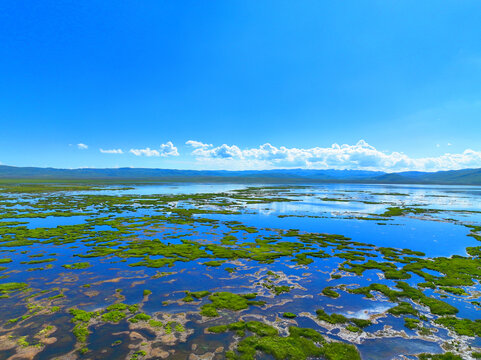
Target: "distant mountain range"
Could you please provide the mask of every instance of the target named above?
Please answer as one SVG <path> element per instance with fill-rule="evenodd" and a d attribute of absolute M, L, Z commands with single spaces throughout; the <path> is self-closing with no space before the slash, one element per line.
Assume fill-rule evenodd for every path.
<path fill-rule="evenodd" d="M 73 169 L 65 169 L 30 167 L 19 167 L 0 165 L 0 179 L 39 180 L 71 180 L 124 181 L 213 182 L 244 182 L 253 183 L 257 182 L 272 183 L 357 182 L 361 183 L 432 184 L 481 185 L 481 169 L 468 169 L 448 171 L 428 172 L 422 172 L 412 171 L 408 172 L 388 173 L 376 171 L 352 170 L 323 170 L 289 169 L 251 171 L 186 170 L 139 168 L 116 168 L 94 169 L 89 168 Z"/>

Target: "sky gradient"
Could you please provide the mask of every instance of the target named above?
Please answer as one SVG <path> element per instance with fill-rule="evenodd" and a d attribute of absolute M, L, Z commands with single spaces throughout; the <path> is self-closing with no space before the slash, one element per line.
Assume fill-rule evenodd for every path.
<path fill-rule="evenodd" d="M 115 167 L 120 166 L 191 169 L 247 169 L 303 167 L 316 168 L 356 168 L 394 171 L 410 169 L 429 170 L 481 167 L 481 1 L 467 1 L 289 1 L 45 1 L 2 1 L 0 10 L 0 163 L 14 166 L 91 167 Z"/>

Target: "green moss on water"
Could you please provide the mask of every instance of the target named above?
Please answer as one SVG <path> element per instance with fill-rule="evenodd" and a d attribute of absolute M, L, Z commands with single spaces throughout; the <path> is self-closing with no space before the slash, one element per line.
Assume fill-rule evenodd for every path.
<path fill-rule="evenodd" d="M 391 301 L 396 302 L 403 298 L 408 298 L 430 308 L 431 313 L 438 315 L 449 315 L 458 313 L 458 309 L 449 304 L 438 299 L 426 296 L 421 290 L 414 288 L 403 282 L 397 282 L 396 287 L 402 290 L 400 291 L 391 290 L 388 286 L 381 284 L 371 284 L 367 287 L 363 287 L 349 290 L 351 293 L 358 294 L 363 294 L 368 297 L 373 297 L 370 291 L 377 291 L 388 297 Z"/>
<path fill-rule="evenodd" d="M 417 215 L 427 213 L 435 213 L 439 210 L 421 208 L 413 207 L 388 207 L 385 212 L 379 215 L 380 216 L 387 217 L 402 216 L 408 214 L 413 214 Z"/>
<path fill-rule="evenodd" d="M 151 316 L 148 315 L 144 313 L 139 313 L 129 319 L 130 322 L 135 323 L 139 322 L 140 321 L 147 321 L 151 319 Z"/>
<path fill-rule="evenodd" d="M 463 360 L 463 358 L 450 352 L 446 352 L 448 353 L 440 354 L 422 354 L 418 355 L 418 359 L 421 360 Z"/>
<path fill-rule="evenodd" d="M 470 256 L 477 257 L 481 257 L 481 246 L 476 246 L 478 247 L 468 247 L 467 246 L 466 251 Z"/>
<path fill-rule="evenodd" d="M 283 293 L 287 293 L 290 292 L 291 288 L 292 287 L 285 285 L 281 285 L 283 286 L 274 286 L 272 289 L 275 294 L 275 295 L 279 295 Z"/>
<path fill-rule="evenodd" d="M 346 328 L 346 330 L 353 332 L 362 332 L 362 328 L 361 330 L 359 327 L 352 325 L 347 325 Z"/>
<path fill-rule="evenodd" d="M 349 317 L 349 321 L 357 326 L 357 327 L 364 328 L 370 325 L 371 325 L 371 321 L 366 319 L 350 318 Z"/>
<path fill-rule="evenodd" d="M 214 267 L 218 267 L 222 265 L 226 261 L 214 260 L 212 261 L 211 261 L 203 263 L 203 265 L 208 266 Z"/>
<path fill-rule="evenodd" d="M 461 296 L 465 296 L 469 295 L 464 289 L 460 288 L 451 287 L 445 286 L 443 288 L 443 285 L 440 289 L 455 295 Z"/>
<path fill-rule="evenodd" d="M 116 310 L 120 311 L 125 310 L 128 308 L 128 305 L 123 303 L 114 303 L 116 304 L 112 304 L 107 307 L 106 306 L 106 311 L 111 311 Z"/>
<path fill-rule="evenodd" d="M 327 287 L 322 290 L 322 294 L 329 297 L 333 298 L 337 298 L 341 295 L 332 289 L 334 288 L 332 287 Z"/>
<path fill-rule="evenodd" d="M 60 299 L 58 298 L 63 298 L 66 296 L 62 293 L 60 293 L 49 297 L 48 299 L 51 300 Z"/>
<path fill-rule="evenodd" d="M 28 284 L 21 282 L 8 282 L 10 283 L 6 283 L 0 284 L 0 294 L 5 295 L 16 291 L 28 289 Z"/>
<path fill-rule="evenodd" d="M 449 316 L 451 317 L 442 317 L 435 320 L 435 322 L 448 328 L 460 335 L 473 336 L 471 337 L 477 336 L 481 336 L 481 320 L 479 319 L 474 321 L 467 319 L 460 319 L 455 317 Z"/>
<path fill-rule="evenodd" d="M 146 351 L 143 350 L 139 350 L 135 352 L 134 353 L 130 358 L 130 360 L 138 360 L 143 357 L 147 355 Z"/>
<path fill-rule="evenodd" d="M 30 346 L 30 343 L 26 341 L 26 336 L 23 336 L 17 339 L 17 344 L 22 347 L 26 347 Z"/>
<path fill-rule="evenodd" d="M 149 325 L 155 328 L 159 328 L 163 327 L 163 323 L 162 322 L 157 320 L 152 319 L 150 320 L 149 321 Z"/>
<path fill-rule="evenodd" d="M 326 313 L 323 309 L 317 309 L 316 314 L 318 319 L 326 322 L 332 324 L 347 324 L 354 327 L 360 328 L 364 328 L 372 324 L 369 320 L 354 318 L 348 318 L 341 314 L 334 313 L 330 315 Z"/>
<path fill-rule="evenodd" d="M 329 315 L 322 309 L 318 309 L 317 311 L 316 309 L 317 319 L 322 320 L 332 324 L 342 324 L 348 322 L 348 319 L 344 316 L 340 314 L 333 314 Z"/>
<path fill-rule="evenodd" d="M 187 294 L 182 300 L 182 301 L 187 302 L 193 302 L 194 300 L 194 299 L 191 294 L 187 292 Z"/>
<path fill-rule="evenodd" d="M 200 299 L 205 297 L 211 294 L 211 292 L 209 291 L 198 291 L 196 292 L 189 292 L 189 294 L 197 299 Z"/>
<path fill-rule="evenodd" d="M 61 265 L 67 269 L 74 270 L 82 269 L 86 269 L 92 266 L 91 265 L 89 262 L 79 262 L 77 263 Z"/>
<path fill-rule="evenodd" d="M 89 334 L 88 327 L 85 323 L 79 323 L 75 325 L 73 329 L 73 333 L 76 338 L 78 342 L 85 343 Z"/>
<path fill-rule="evenodd" d="M 69 310 L 69 313 L 73 316 L 73 320 L 71 321 L 78 322 L 88 322 L 93 318 L 98 316 L 100 314 L 97 312 L 88 312 L 80 309 L 74 308 L 73 308 Z"/>
<path fill-rule="evenodd" d="M 226 235 L 221 239 L 221 243 L 225 245 L 234 245 L 236 243 L 237 239 L 235 236 L 231 235 Z"/>
<path fill-rule="evenodd" d="M 211 294 L 211 292 L 207 291 L 202 291 L 194 292 L 186 291 L 186 295 L 182 300 L 185 302 L 191 302 L 195 300 L 196 299 L 200 299 L 207 296 Z"/>
<path fill-rule="evenodd" d="M 401 302 L 396 306 L 394 307 L 389 309 L 388 312 L 392 314 L 397 316 L 405 314 L 410 314 L 416 316 L 418 315 L 418 311 L 413 308 L 412 305 L 406 302 Z"/>
<path fill-rule="evenodd" d="M 209 328 L 209 331 L 216 333 L 232 330 L 238 333 L 242 331 L 248 331 L 254 334 L 241 340 L 234 351 L 230 351 L 226 353 L 226 359 L 255 359 L 257 353 L 261 353 L 269 355 L 276 359 L 283 359 L 302 360 L 312 358 L 322 358 L 332 360 L 338 360 L 345 359 L 356 360 L 361 358 L 355 347 L 348 344 L 333 342 L 328 343 L 318 332 L 312 329 L 304 328 L 290 327 L 288 336 L 283 337 L 279 335 L 277 330 L 271 326 L 255 321 L 249 322 L 240 322 L 222 326 L 213 327 Z"/>
<path fill-rule="evenodd" d="M 101 317 L 103 321 L 116 323 L 120 321 L 126 317 L 126 314 L 123 312 L 118 310 L 114 310 L 105 313 L 101 315 Z"/>
<path fill-rule="evenodd" d="M 240 295 L 227 292 L 217 292 L 219 293 L 214 293 L 209 296 L 211 303 L 203 305 L 200 312 L 202 316 L 213 317 L 218 316 L 218 309 L 224 309 L 236 311 L 247 309 L 251 305 L 262 305 L 265 303 L 261 301 L 257 301 L 249 300 L 256 296 L 255 294 L 248 294 Z"/>
<path fill-rule="evenodd" d="M 46 258 L 44 259 L 33 260 L 27 261 L 22 261 L 21 264 L 38 264 L 52 262 L 58 260 L 55 258 Z"/>
<path fill-rule="evenodd" d="M 404 320 L 404 326 L 407 328 L 412 329 L 416 329 L 419 325 L 420 321 L 419 319 L 411 318 L 407 318 L 407 316 Z"/>
<path fill-rule="evenodd" d="M 297 315 L 293 313 L 289 312 L 285 312 L 281 315 L 285 318 L 291 318 L 289 319 L 296 318 L 297 316 Z"/>

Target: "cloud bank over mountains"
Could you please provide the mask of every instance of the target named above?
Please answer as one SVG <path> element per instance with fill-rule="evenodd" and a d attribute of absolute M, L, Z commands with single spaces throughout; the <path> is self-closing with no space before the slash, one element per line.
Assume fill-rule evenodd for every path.
<path fill-rule="evenodd" d="M 468 149 L 462 153 L 454 154 L 447 153 L 437 157 L 411 158 L 404 153 L 396 152 L 389 153 L 378 150 L 363 140 L 353 145 L 342 145 L 334 144 L 330 147 L 298 148 L 276 147 L 268 143 L 255 148 L 242 149 L 235 145 L 226 145 L 215 146 L 190 139 L 186 144 L 193 148 L 192 155 L 198 160 L 210 165 L 224 166 L 229 168 L 250 169 L 295 168 L 295 167 L 317 169 L 357 169 L 391 171 L 405 171 L 410 170 L 431 171 L 481 167 L 481 152 Z"/>
<path fill-rule="evenodd" d="M 205 169 L 245 170 L 249 169 L 254 170 L 285 168 L 374 170 L 391 172 L 417 170 L 422 171 L 456 170 L 468 168 L 481 168 L 481 151 L 467 149 L 461 153 L 448 153 L 435 157 L 412 158 L 401 152 L 388 152 L 379 150 L 362 139 L 353 145 L 343 144 L 344 145 L 334 144 L 329 147 L 297 148 L 290 148 L 283 146 L 277 147 L 268 143 L 252 148 L 242 148 L 236 145 L 230 145 L 224 144 L 217 146 L 190 139 L 186 144 L 190 152 L 181 155 L 194 157 L 196 164 Z M 176 157 L 180 156 L 178 149 L 173 142 L 169 141 L 153 149 L 149 147 L 137 149 L 133 148 L 125 152 L 121 149 L 99 149 L 100 153 L 122 155 L 128 153 L 136 156 L 155 157 Z M 84 151 L 87 147 L 77 146 Z"/>

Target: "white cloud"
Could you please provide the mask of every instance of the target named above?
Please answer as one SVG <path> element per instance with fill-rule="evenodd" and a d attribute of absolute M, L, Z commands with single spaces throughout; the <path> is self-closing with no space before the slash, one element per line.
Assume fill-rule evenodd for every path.
<path fill-rule="evenodd" d="M 170 156 L 179 156 L 178 149 L 173 145 L 174 144 L 170 141 L 165 144 L 160 145 L 160 155 L 165 157 Z"/>
<path fill-rule="evenodd" d="M 148 157 L 155 156 L 160 156 L 160 155 L 159 151 L 150 149 L 151 148 L 148 148 L 144 149 L 130 149 L 130 153 L 131 153 L 137 156 L 141 156 L 143 155 Z"/>
<path fill-rule="evenodd" d="M 78 149 L 83 150 L 84 150 L 88 149 L 88 145 L 82 143 L 78 143 L 77 145 Z"/>
<path fill-rule="evenodd" d="M 123 151 L 120 149 L 106 149 L 106 150 L 101 148 L 98 150 L 102 153 L 109 154 L 123 154 Z"/>
<path fill-rule="evenodd" d="M 173 144 L 173 143 L 169 141 L 165 144 L 160 145 L 159 150 L 147 148 L 143 149 L 130 149 L 130 151 L 129 152 L 137 156 L 145 156 L 149 157 L 153 156 L 158 157 L 179 156 L 178 150 Z"/>
<path fill-rule="evenodd" d="M 211 144 L 205 144 L 201 142 L 193 140 L 190 140 L 186 142 L 186 144 L 195 148 L 206 148 L 214 146 Z"/>
<path fill-rule="evenodd" d="M 193 147 L 192 155 L 209 165 L 215 167 L 225 167 L 243 169 L 260 169 L 297 167 L 317 169 L 355 169 L 397 171 L 414 170 L 431 171 L 457 169 L 473 167 L 481 167 L 481 152 L 468 149 L 459 154 L 446 154 L 436 157 L 412 158 L 400 152 L 385 152 L 378 150 L 363 140 L 353 145 L 342 145 L 334 144 L 330 147 L 298 148 L 276 147 L 267 143 L 256 148 L 242 149 L 235 145 L 224 144 L 216 147 L 196 141 L 191 140 L 186 143 Z"/>

